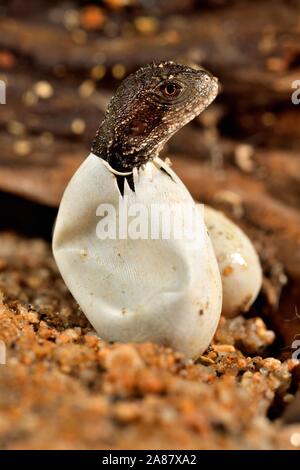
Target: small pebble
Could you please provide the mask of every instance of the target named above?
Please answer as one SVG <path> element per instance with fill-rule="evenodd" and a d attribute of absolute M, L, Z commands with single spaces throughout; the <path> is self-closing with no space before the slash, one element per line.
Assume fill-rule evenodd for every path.
<path fill-rule="evenodd" d="M 77 10 L 73 9 L 69 9 L 65 11 L 63 20 L 64 24 L 67 29 L 72 29 L 79 26 L 79 15 Z"/>
<path fill-rule="evenodd" d="M 14 143 L 14 150 L 16 154 L 20 156 L 24 156 L 28 155 L 31 151 L 32 150 L 30 142 L 26 140 L 21 140 Z"/>
<path fill-rule="evenodd" d="M 99 64 L 92 68 L 91 72 L 90 73 L 92 78 L 96 80 L 100 80 L 105 76 L 106 70 L 105 66 L 101 64 Z"/>
<path fill-rule="evenodd" d="M 80 85 L 79 89 L 79 93 L 81 97 L 86 98 L 90 97 L 94 92 L 95 90 L 95 82 L 92 80 L 86 80 Z"/>
<path fill-rule="evenodd" d="M 7 127 L 8 132 L 14 135 L 21 135 L 25 133 L 26 129 L 26 128 L 24 124 L 18 121 L 14 120 L 8 122 Z"/>
<path fill-rule="evenodd" d="M 38 97 L 42 99 L 47 99 L 51 98 L 54 92 L 52 85 L 49 82 L 45 81 L 39 81 L 35 83 L 33 87 L 33 90 Z"/>
<path fill-rule="evenodd" d="M 71 129 L 73 133 L 78 135 L 82 134 L 85 130 L 86 126 L 85 122 L 81 119 L 79 118 L 77 118 L 73 120 L 71 124 Z"/>
<path fill-rule="evenodd" d="M 25 105 L 30 106 L 32 106 L 36 104 L 38 100 L 38 99 L 37 95 L 33 92 L 29 90 L 25 92 L 22 98 L 23 101 Z"/>
<path fill-rule="evenodd" d="M 291 444 L 295 447 L 300 447 L 300 433 L 298 432 L 296 432 L 291 435 L 290 440 Z"/>
<path fill-rule="evenodd" d="M 82 45 L 86 43 L 87 41 L 87 35 L 85 31 L 81 29 L 77 28 L 79 29 L 74 29 L 71 36 L 74 42 L 78 45 Z"/>
<path fill-rule="evenodd" d="M 125 76 L 126 70 L 124 66 L 125 65 L 119 64 L 115 64 L 112 69 L 112 73 L 113 77 L 120 80 L 121 79 Z"/>
<path fill-rule="evenodd" d="M 43 132 L 40 136 L 41 143 L 44 145 L 49 145 L 53 143 L 54 139 L 54 137 L 52 133 L 47 131 L 48 132 Z"/>
<path fill-rule="evenodd" d="M 135 26 L 138 32 L 145 35 L 153 34 L 154 33 L 158 30 L 159 26 L 159 22 L 155 17 L 139 16 L 141 17 L 137 17 L 134 21 Z"/>
<path fill-rule="evenodd" d="M 273 113 L 269 112 L 265 112 L 267 113 L 263 113 L 261 118 L 263 125 L 265 125 L 267 127 L 271 127 L 275 125 L 276 121 L 276 117 Z"/>
<path fill-rule="evenodd" d="M 82 26 L 86 29 L 91 30 L 97 30 L 102 28 L 106 20 L 106 17 L 104 11 L 99 7 L 95 5 L 88 5 L 81 10 L 80 15 L 80 22 Z"/>
<path fill-rule="evenodd" d="M 254 153 L 254 149 L 251 145 L 245 144 L 241 144 L 236 147 L 235 152 L 235 161 L 238 167 L 243 171 L 247 173 L 253 172 L 254 168 L 254 163 L 252 159 L 251 159 Z"/>
<path fill-rule="evenodd" d="M 232 345 L 227 344 L 223 344 L 221 345 L 214 345 L 213 348 L 216 352 L 228 353 L 235 352 L 235 347 Z"/>

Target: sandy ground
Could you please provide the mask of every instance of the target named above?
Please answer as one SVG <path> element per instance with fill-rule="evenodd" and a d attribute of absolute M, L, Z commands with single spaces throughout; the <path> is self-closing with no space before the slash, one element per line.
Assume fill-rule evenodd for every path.
<path fill-rule="evenodd" d="M 211 449 L 270 449 L 295 448 L 300 425 L 284 425 L 280 415 L 286 404 L 292 400 L 294 391 L 292 376 L 297 368 L 296 361 L 290 359 L 283 362 L 269 356 L 276 338 L 259 317 L 246 319 L 240 316 L 232 320 L 222 318 L 213 343 L 209 350 L 194 363 L 170 349 L 151 344 L 108 344 L 98 338 L 70 295 L 57 270 L 48 244 L 40 239 L 27 239 L 3 232 L 0 236 L 0 339 L 5 343 L 7 351 L 6 365 L 0 365 L 0 447 L 6 449 L 117 449 L 143 448 L 164 449 L 176 448 Z"/>

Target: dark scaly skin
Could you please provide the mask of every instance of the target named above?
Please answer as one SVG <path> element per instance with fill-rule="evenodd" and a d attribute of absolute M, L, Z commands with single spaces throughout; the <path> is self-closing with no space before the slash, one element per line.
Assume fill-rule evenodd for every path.
<path fill-rule="evenodd" d="M 109 104 L 105 117 L 98 130 L 91 149 L 93 153 L 108 162 L 113 169 L 119 172 L 132 172 L 134 168 L 138 169 L 157 156 L 167 140 L 177 131 L 205 109 L 216 97 L 218 89 L 217 79 L 205 70 L 198 70 L 171 62 L 164 62 L 149 65 L 128 76 L 121 84 Z M 117 176 L 117 181 L 120 192 L 123 196 L 124 188 L 124 176 Z M 130 188 L 134 191 L 133 174 L 126 177 Z"/>

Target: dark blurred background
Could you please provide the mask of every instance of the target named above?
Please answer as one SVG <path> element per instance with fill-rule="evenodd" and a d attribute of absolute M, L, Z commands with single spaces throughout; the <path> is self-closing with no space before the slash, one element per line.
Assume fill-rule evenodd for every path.
<path fill-rule="evenodd" d="M 265 276 L 263 296 L 258 300 L 268 316 L 277 311 L 275 323 L 289 345 L 295 335 L 295 325 L 300 329 L 297 313 L 300 297 L 300 215 L 300 106 L 292 103 L 293 82 L 300 79 L 300 1 L 232 0 L 108 0 L 95 2 L 83 1 L 0 1 L 0 78 L 7 84 L 7 103 L 0 106 L 0 227 L 50 239 L 53 222 L 62 192 L 72 174 L 89 152 L 92 140 L 114 89 L 126 75 L 144 64 L 165 59 L 204 66 L 219 78 L 221 83 L 220 95 L 207 111 L 179 132 L 166 146 L 164 154 L 171 158 L 175 169 L 196 198 L 223 210 L 246 230 L 258 249 L 263 264 Z"/>

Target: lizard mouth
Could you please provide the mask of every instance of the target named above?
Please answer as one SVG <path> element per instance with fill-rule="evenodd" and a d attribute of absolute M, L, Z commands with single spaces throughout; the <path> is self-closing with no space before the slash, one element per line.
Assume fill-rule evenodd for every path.
<path fill-rule="evenodd" d="M 211 99 L 210 103 L 215 99 L 218 93 L 219 89 L 219 82 L 217 77 L 212 77 L 211 84 L 211 89 L 210 96 L 211 94 Z"/>
<path fill-rule="evenodd" d="M 197 83 L 198 82 L 200 97 L 204 97 L 205 105 L 202 110 L 206 108 L 216 97 L 218 93 L 219 87 L 219 83 L 218 78 L 214 76 L 209 72 L 204 69 L 198 71 Z M 201 104 L 199 107 L 201 108 Z"/>
<path fill-rule="evenodd" d="M 214 101 L 218 94 L 219 88 L 219 83 L 218 78 L 210 75 L 206 75 L 209 77 L 210 81 L 207 85 L 207 87 L 204 91 L 205 99 L 203 99 L 203 88 L 200 92 L 201 99 L 199 100 L 199 104 L 195 107 L 194 112 L 194 117 L 198 115 L 202 112 Z"/>

